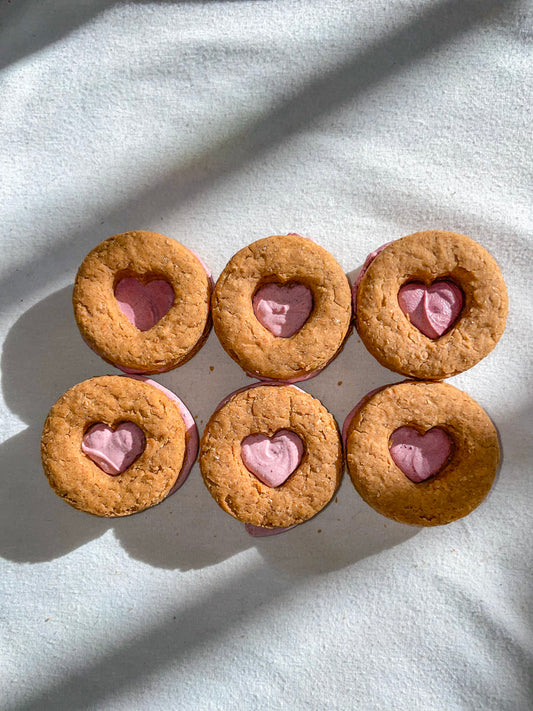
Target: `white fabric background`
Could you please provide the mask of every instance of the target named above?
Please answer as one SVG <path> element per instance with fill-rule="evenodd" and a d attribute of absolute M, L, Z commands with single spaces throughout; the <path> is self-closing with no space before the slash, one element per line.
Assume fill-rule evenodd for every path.
<path fill-rule="evenodd" d="M 0 706 L 8 710 L 269 709 L 459 710 L 523 711 L 532 707 L 532 483 L 531 266 L 531 3 L 489 0 L 286 0 L 147 2 L 2 0 L 0 7 L 0 172 L 2 388 L 0 507 Z M 71 509 L 50 491 L 39 465 L 39 435 L 46 412 L 64 390 L 87 377 L 113 372 L 81 342 L 70 310 L 71 287 L 77 266 L 92 247 L 111 234 L 137 227 L 164 232 L 197 251 L 217 276 L 234 251 L 257 238 L 293 230 L 311 236 L 332 252 L 348 273 L 359 267 L 367 253 L 384 242 L 427 227 L 457 230 L 478 239 L 499 261 L 509 286 L 511 310 L 506 332 L 496 350 L 473 370 L 451 380 L 482 403 L 500 429 L 505 455 L 499 479 L 487 501 L 468 518 L 442 528 L 421 530 L 389 522 L 362 503 L 346 476 L 336 501 L 317 518 L 284 536 L 254 541 L 210 499 L 196 467 L 182 491 L 155 509 L 122 521 L 99 520 Z M 156 378 L 190 404 L 200 430 L 222 396 L 249 382 L 212 337 L 187 366 Z M 321 375 L 303 386 L 332 410 L 339 422 L 365 392 L 397 378 L 374 361 L 354 334 L 342 355 Z"/>

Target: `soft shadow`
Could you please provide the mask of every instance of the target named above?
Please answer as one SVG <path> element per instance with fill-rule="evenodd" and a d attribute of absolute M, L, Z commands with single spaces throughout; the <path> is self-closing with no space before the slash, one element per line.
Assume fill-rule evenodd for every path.
<path fill-rule="evenodd" d="M 120 0 L 94 0 L 82 3 L 69 0 L 57 0 L 53 2 L 40 0 L 2 0 L 0 7 L 0 70 L 57 42 L 111 7 L 122 4 Z M 249 0 L 174 0 L 174 5 L 201 4 L 249 2 Z M 129 4 L 151 4 L 154 0 L 129 0 Z"/>
<path fill-rule="evenodd" d="M 346 474 L 334 500 L 316 517 L 284 534 L 264 539 L 257 539 L 255 544 L 258 551 L 271 567 L 282 571 L 291 578 L 299 579 L 309 575 L 317 575 L 344 568 L 357 562 L 399 545 L 419 533 L 420 528 L 397 523 L 378 514 L 361 499 L 353 487 L 349 476 Z"/>
<path fill-rule="evenodd" d="M 109 697 L 124 693 L 131 693 L 148 678 L 169 668 L 176 668 L 179 661 L 184 665 L 208 643 L 227 634 L 236 635 L 246 630 L 246 622 L 265 606 L 270 606 L 290 592 L 292 584 L 281 575 L 273 575 L 268 566 L 258 561 L 250 564 L 245 572 L 236 573 L 215 588 L 206 589 L 205 594 L 190 604 L 180 604 L 180 592 L 176 591 L 176 605 L 163 622 L 141 631 L 136 624 L 136 631 L 130 638 L 109 651 L 100 650 L 94 655 L 97 661 L 87 661 L 79 671 L 70 673 L 67 678 L 33 694 L 24 703 L 4 705 L 5 711 L 48 711 L 102 708 Z"/>
<path fill-rule="evenodd" d="M 397 238 L 419 230 L 432 229 L 444 229 L 465 234 L 488 247 L 490 252 L 490 245 L 496 245 L 517 239 L 508 220 L 495 214 L 486 213 L 481 209 L 476 212 L 475 205 L 460 204 L 450 199 L 450 195 L 439 193 L 431 196 L 418 189 L 411 191 L 406 180 L 401 186 L 397 185 L 397 175 L 381 164 L 377 169 L 366 165 L 366 173 L 373 176 L 369 182 L 387 186 L 386 199 L 382 193 L 368 193 L 365 205 L 370 213 L 386 220 L 393 214 L 396 225 L 405 225 L 405 232 L 396 235 Z M 531 250 L 531 245 L 526 238 L 521 241 L 525 249 Z"/>
<path fill-rule="evenodd" d="M 1 362 L 3 395 L 7 406 L 29 424 L 28 428 L 0 445 L 3 475 L 0 480 L 0 554 L 10 560 L 29 562 L 48 560 L 64 555 L 88 541 L 99 536 L 110 527 L 110 522 L 75 511 L 53 494 L 43 473 L 40 460 L 40 438 L 43 422 L 51 406 L 63 392 L 75 383 L 105 371 L 105 366 L 84 344 L 77 330 L 72 313 L 71 287 L 66 287 L 43 300 L 24 313 L 10 330 L 4 343 Z"/>
<path fill-rule="evenodd" d="M 271 608 L 292 594 L 299 584 L 307 580 L 312 584 L 313 576 L 338 568 L 398 544 L 416 534 L 418 529 L 393 523 L 353 502 L 354 491 L 350 497 L 344 490 L 338 504 L 332 503 L 321 517 L 323 534 L 314 531 L 317 519 L 282 535 L 254 542 L 264 561 L 250 560 L 245 571 L 237 573 L 216 587 L 208 589 L 200 599 L 185 605 L 177 603 L 174 611 L 170 611 L 163 622 L 143 632 L 139 631 L 110 651 L 97 653 L 97 661 L 87 662 L 79 671 L 71 673 L 65 680 L 41 690 L 23 703 L 6 707 L 6 711 L 44 711 L 62 709 L 96 708 L 112 695 L 132 690 L 146 677 L 176 665 L 180 661 L 184 664 L 208 643 L 229 634 L 235 636 L 247 629 L 247 621 L 260 611 Z M 248 538 L 241 526 L 226 516 L 228 527 L 218 520 L 213 521 L 218 537 L 225 535 Z M 346 527 L 350 527 L 350 534 L 346 536 Z M 199 531 L 197 527 L 188 541 Z M 212 507 L 208 515 L 211 521 Z"/>
<path fill-rule="evenodd" d="M 34 256 L 40 260 L 41 267 L 32 280 L 32 289 L 43 288 L 65 270 L 74 270 L 85 254 L 95 243 L 116 231 L 157 223 L 163 213 L 187 203 L 213 187 L 221 179 L 240 170 L 293 135 L 305 130 L 312 122 L 350 101 L 411 63 L 418 60 L 498 12 L 513 6 L 519 0 L 511 0 L 504 4 L 499 0 L 442 0 L 420 12 L 404 25 L 393 29 L 388 35 L 353 53 L 340 65 L 321 73 L 304 84 L 289 97 L 280 101 L 260 116 L 243 117 L 238 130 L 231 130 L 221 139 L 190 159 L 176 160 L 173 166 L 160 171 L 161 178 L 148 189 L 140 191 L 118 204 L 99 220 L 106 225 L 105 229 L 95 226 L 96 219 L 91 215 L 87 223 L 77 232 L 70 230 L 62 235 L 54 235 L 53 246 L 46 240 L 42 240 L 43 250 Z M 1 280 L 3 292 L 14 302 L 23 296 L 28 286 L 20 283 L 20 274 L 14 273 Z"/>
<path fill-rule="evenodd" d="M 0 445 L 0 459 L 2 463 L 2 476 L 0 480 L 0 556 L 16 562 L 32 562 L 50 561 L 67 554 L 91 540 L 100 537 L 111 525 L 109 521 L 75 511 L 52 492 L 42 471 L 39 453 L 40 428 L 30 427 Z"/>
<path fill-rule="evenodd" d="M 282 535 L 264 540 L 249 538 L 241 524 L 218 508 L 203 484 L 198 466 L 194 467 L 188 480 L 178 492 L 158 506 L 131 517 L 111 520 L 91 516 L 70 508 L 52 492 L 42 472 L 39 449 L 42 425 L 51 406 L 63 392 L 76 383 L 96 375 L 118 372 L 105 364 L 82 342 L 72 314 L 71 289 L 68 285 L 27 310 L 12 327 L 6 338 L 2 355 L 2 387 L 6 404 L 28 424 L 28 428 L 0 445 L 0 454 L 6 474 L 0 481 L 0 555 L 15 561 L 28 562 L 50 560 L 64 555 L 112 528 L 118 540 L 132 557 L 162 568 L 189 570 L 213 565 L 251 547 L 256 547 L 269 562 L 298 576 L 341 568 L 398 543 L 413 534 L 408 527 L 388 528 L 356 495 L 349 482 L 339 492 L 338 499 L 312 521 Z M 222 398 L 230 392 L 252 382 L 224 352 L 212 333 L 204 347 L 186 366 L 159 376 L 158 380 L 179 394 L 190 408 L 201 431 Z M 332 411 L 341 426 L 343 418 L 361 396 L 378 384 L 392 380 L 394 376 L 379 365 L 352 335 L 341 355 L 320 376 L 302 385 Z M 358 532 L 366 531 L 355 545 L 351 541 Z M 319 527 L 323 534 L 314 534 Z"/>
<path fill-rule="evenodd" d="M 3 0 L 0 10 L 0 70 L 9 65 L 41 50 L 74 31 L 111 6 L 116 5 L 116 0 L 93 0 L 89 3 L 82 3 L 65 0 L 51 3 L 40 0 Z"/>
<path fill-rule="evenodd" d="M 51 406 L 70 386 L 96 375 L 120 373 L 100 360 L 83 342 L 74 321 L 71 302 L 72 287 L 68 286 L 44 299 L 23 314 L 7 334 L 2 355 L 2 387 L 6 404 L 28 424 L 28 428 L 0 445 L 0 456 L 5 474 L 0 480 L 0 555 L 22 563 L 49 560 L 62 556 L 111 528 L 133 556 L 160 567 L 190 569 L 217 563 L 252 545 L 252 540 L 227 524 L 224 514 L 213 528 L 204 526 L 205 515 L 200 512 L 196 499 L 202 500 L 209 510 L 208 521 L 216 520 L 211 508 L 217 509 L 204 487 L 196 465 L 184 487 L 158 507 L 124 519 L 103 519 L 76 511 L 59 499 L 50 488 L 42 471 L 39 448 L 42 425 Z M 193 387 L 206 380 L 212 372 L 206 363 L 213 361 L 217 345 L 215 338 L 200 359 L 197 355 L 183 380 L 190 385 L 184 398 L 194 408 Z M 218 379 L 227 385 L 232 382 L 232 360 L 221 360 L 228 368 L 217 366 Z M 212 405 L 210 398 L 203 398 L 203 410 L 194 413 L 204 419 Z M 238 385 L 242 385 L 243 377 L 236 365 Z M 217 388 L 213 388 L 212 399 L 218 398 Z"/>

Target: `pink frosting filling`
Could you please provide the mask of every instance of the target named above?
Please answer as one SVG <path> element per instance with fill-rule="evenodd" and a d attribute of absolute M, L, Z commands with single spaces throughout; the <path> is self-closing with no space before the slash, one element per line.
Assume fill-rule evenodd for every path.
<path fill-rule="evenodd" d="M 408 316 L 411 323 L 429 338 L 437 338 L 444 334 L 456 321 L 464 305 L 464 296 L 460 289 L 452 282 L 445 280 L 432 283 L 428 288 L 422 283 L 414 282 L 403 285 L 398 292 L 398 300 L 401 310 Z M 356 298 L 359 285 L 370 265 L 381 251 L 392 242 L 387 242 L 368 255 L 356 279 L 352 289 L 353 308 L 356 309 Z"/>
<path fill-rule="evenodd" d="M 156 283 L 160 286 L 151 287 L 155 294 L 148 293 L 148 303 L 142 304 L 143 298 L 146 302 L 146 292 L 142 292 L 139 304 L 135 308 L 138 315 L 134 314 L 133 305 L 127 300 L 136 301 L 134 294 L 139 292 L 139 288 L 127 283 L 118 291 L 122 301 L 117 297 L 117 289 L 126 281 L 136 282 L 142 286 L 141 282 L 134 278 L 127 278 L 118 282 L 115 292 L 120 309 L 133 324 L 142 331 L 147 330 L 152 327 L 166 314 L 173 304 L 174 300 L 174 292 L 171 285 L 163 280 L 156 280 L 149 282 L 146 286 Z M 207 275 L 212 288 L 214 288 L 214 281 L 210 270 L 197 253 L 193 250 L 188 250 L 197 258 Z M 113 365 L 128 375 L 141 374 L 141 370 L 127 368 L 114 363 Z M 172 290 L 172 300 L 165 311 L 165 306 L 170 300 L 170 290 Z M 155 297 L 156 306 L 151 305 L 150 298 Z M 165 372 L 168 368 L 161 368 L 157 373 Z M 134 320 L 138 318 L 138 324 Z M 147 326 L 146 328 L 140 326 Z"/>
<path fill-rule="evenodd" d="M 287 527 L 281 527 L 269 528 L 258 526 L 251 524 L 245 524 L 245 529 L 247 533 L 253 537 L 266 537 L 283 533 L 299 525 L 297 524 Z M 254 388 L 263 386 L 265 383 L 256 383 L 256 384 L 245 386 L 234 391 L 226 396 L 215 409 L 215 413 L 219 410 L 236 394 Z M 275 386 L 280 386 L 285 383 L 271 383 Z M 301 392 L 304 392 L 295 385 L 290 385 Z"/>
<path fill-rule="evenodd" d="M 186 450 L 184 459 L 181 470 L 175 483 L 169 492 L 168 496 L 176 492 L 183 484 L 187 478 L 197 457 L 199 445 L 199 439 L 198 432 L 195 421 L 190 412 L 183 402 L 172 392 L 160 384 L 144 376 L 136 374 L 133 374 L 128 377 L 145 382 L 157 388 L 178 405 L 186 430 Z"/>
<path fill-rule="evenodd" d="M 403 426 L 394 431 L 391 436 L 389 449 L 391 457 L 398 468 L 410 479 L 416 483 L 421 482 L 437 473 L 442 467 L 450 456 L 453 446 L 453 440 L 445 431 L 439 428 L 433 428 L 424 434 L 420 434 L 413 427 Z M 345 451 L 347 446 L 347 438 L 348 430 L 354 416 L 361 407 L 377 393 L 390 386 L 384 385 L 371 391 L 364 396 L 349 413 L 345 419 L 342 429 L 342 438 Z"/>
<path fill-rule="evenodd" d="M 401 287 L 398 294 L 398 300 L 401 310 L 408 316 L 411 323 L 427 337 L 435 339 L 444 334 L 455 322 L 463 307 L 464 299 L 462 292 L 454 283 L 447 281 L 436 281 L 428 287 L 424 284 L 415 282 L 406 284 Z"/>
<path fill-rule="evenodd" d="M 413 427 L 403 426 L 394 431 L 391 436 L 390 453 L 395 464 L 409 479 L 416 483 L 424 481 L 438 472 L 449 458 L 453 445 L 451 437 L 443 430 L 439 428 L 434 428 L 421 435 Z"/>
<path fill-rule="evenodd" d="M 246 371 L 246 375 L 252 378 L 256 378 L 260 380 L 265 384 L 292 384 L 306 381 L 315 377 L 337 357 L 344 345 L 344 342 L 339 349 L 323 367 L 301 376 L 282 380 L 265 377 L 262 376 L 257 373 Z M 292 232 L 287 235 L 290 236 L 297 236 L 310 241 L 316 244 L 316 241 L 309 237 L 304 236 L 298 233 Z M 312 309 L 312 294 L 310 294 L 311 298 L 311 311 Z M 264 323 L 262 324 L 268 328 Z M 295 331 L 299 329 L 300 325 Z M 257 292 L 256 295 L 261 292 Z"/>
<path fill-rule="evenodd" d="M 146 439 L 142 430 L 134 422 L 123 422 L 114 429 L 103 423 L 96 423 L 89 428 L 82 438 L 81 448 L 84 453 L 107 474 L 115 476 L 126 470 L 144 451 L 146 444 Z"/>
<path fill-rule="evenodd" d="M 209 279 L 212 289 L 215 285 L 212 273 L 208 267 L 195 250 L 189 249 L 190 252 L 197 258 L 207 275 Z"/>
<path fill-rule="evenodd" d="M 115 295 L 120 309 L 132 324 L 141 331 L 146 331 L 152 328 L 170 309 L 174 302 L 174 291 L 171 285 L 167 281 L 159 279 L 144 283 L 133 277 L 128 277 L 119 281 L 115 288 Z"/>
<path fill-rule="evenodd" d="M 291 337 L 302 327 L 309 317 L 313 308 L 313 301 L 312 294 L 309 288 L 302 284 L 294 284 L 282 285 L 275 283 L 269 283 L 260 288 L 253 297 L 253 309 L 256 317 L 261 324 L 275 336 L 285 338 Z"/>
<path fill-rule="evenodd" d="M 300 464 L 305 447 L 297 433 L 284 429 L 277 432 L 274 436 L 270 437 L 264 434 L 253 434 L 246 437 L 241 443 L 241 458 L 247 469 L 263 483 L 270 487 L 277 487 L 284 483 Z"/>

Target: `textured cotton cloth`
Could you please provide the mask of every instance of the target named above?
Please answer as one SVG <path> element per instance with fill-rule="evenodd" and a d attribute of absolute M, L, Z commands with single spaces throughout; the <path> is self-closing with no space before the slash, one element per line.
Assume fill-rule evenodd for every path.
<path fill-rule="evenodd" d="M 531 266 L 533 262 L 531 206 L 531 2 L 484 0 L 229 0 L 166 2 L 113 2 L 109 0 L 2 0 L 0 6 L 0 324 L 2 342 L 0 478 L 0 705 L 7 711 L 223 709 L 269 710 L 524 711 L 532 708 L 533 668 L 532 593 L 533 415 Z M 132 229 L 159 231 L 195 250 L 217 276 L 234 252 L 258 238 L 295 231 L 313 238 L 331 252 L 352 277 L 373 248 L 412 232 L 435 228 L 463 232 L 483 244 L 499 262 L 509 288 L 510 312 L 506 332 L 496 349 L 476 367 L 449 382 L 466 391 L 485 408 L 499 429 L 504 455 L 499 477 L 488 499 L 471 516 L 442 528 L 418 529 L 388 521 L 363 503 L 346 476 L 335 500 L 317 518 L 283 535 L 254 540 L 210 498 L 196 465 L 185 487 L 158 507 L 124 520 L 101 520 L 71 509 L 50 490 L 39 463 L 39 436 L 48 409 L 67 388 L 87 378 L 114 372 L 82 343 L 72 315 L 71 292 L 76 269 L 89 250 L 110 235 Z M 215 406 L 229 392 L 251 382 L 212 337 L 186 366 L 155 378 L 183 398 L 202 429 Z M 315 379 L 301 385 L 332 411 L 339 423 L 366 392 L 399 379 L 372 359 L 354 332 L 341 356 Z"/>

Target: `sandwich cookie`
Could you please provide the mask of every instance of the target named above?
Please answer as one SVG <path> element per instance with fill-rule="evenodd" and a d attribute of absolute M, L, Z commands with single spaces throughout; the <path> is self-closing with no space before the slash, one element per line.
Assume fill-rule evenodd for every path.
<path fill-rule="evenodd" d="M 212 277 L 200 258 L 175 240 L 153 232 L 137 231 L 113 236 L 101 243 L 88 254 L 78 270 L 73 293 L 74 314 L 82 336 L 88 345 L 107 362 L 126 372 L 147 374 L 167 371 L 185 363 L 199 350 L 207 338 L 211 326 L 210 303 L 212 288 Z"/>
<path fill-rule="evenodd" d="M 108 517 L 124 516 L 141 511 L 160 502 L 184 483 L 196 458 L 198 447 L 198 434 L 192 415 L 177 396 L 153 381 L 123 376 L 104 376 L 90 379 L 72 387 L 53 406 L 44 424 L 41 445 L 41 455 L 44 471 L 53 490 L 70 505 L 91 514 Z"/>
<path fill-rule="evenodd" d="M 465 393 L 446 383 L 407 381 L 377 389 L 363 398 L 347 417 L 343 427 L 343 435 L 347 468 L 355 488 L 364 500 L 378 512 L 399 522 L 422 526 L 432 526 L 449 523 L 470 513 L 482 502 L 491 489 L 500 459 L 500 452 L 497 431 L 483 408 Z"/>
<path fill-rule="evenodd" d="M 213 296 L 213 321 L 216 334 L 225 350 L 249 375 L 266 381 L 292 383 L 307 379 L 317 374 L 338 355 L 350 330 L 351 312 L 351 297 L 349 284 L 341 267 L 327 251 L 311 240 L 293 233 L 259 240 L 238 252 L 228 263 L 217 281 Z"/>
<path fill-rule="evenodd" d="M 446 378 L 471 368 L 494 348 L 504 330 L 508 308 L 507 290 L 497 263 L 483 247 L 464 235 L 441 231 L 427 231 L 413 234 L 385 245 L 369 255 L 354 285 L 353 296 L 356 328 L 367 349 L 387 368 L 410 377 L 431 380 Z"/>
<path fill-rule="evenodd" d="M 226 512 L 247 525 L 247 531 L 252 535 L 267 535 L 302 523 L 317 514 L 331 499 L 339 485 L 343 470 L 341 441 L 335 419 L 319 401 L 293 385 L 258 385 L 236 391 L 223 401 L 211 417 L 203 433 L 200 450 L 200 467 L 206 486 L 215 500 Z"/>

